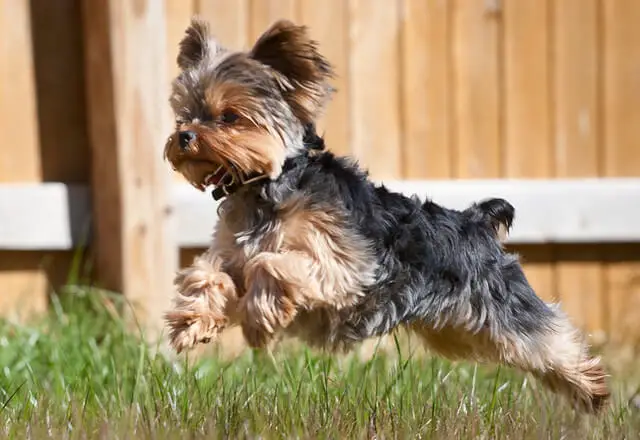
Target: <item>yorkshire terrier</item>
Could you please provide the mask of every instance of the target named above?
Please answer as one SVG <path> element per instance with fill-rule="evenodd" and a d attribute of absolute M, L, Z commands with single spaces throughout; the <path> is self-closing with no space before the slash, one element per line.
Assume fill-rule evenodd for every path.
<path fill-rule="evenodd" d="M 194 17 L 179 46 L 179 74 L 173 81 L 170 102 L 176 118 L 175 132 L 168 139 L 164 153 L 171 166 L 200 191 L 212 186 L 214 199 L 220 200 L 218 221 L 210 248 L 177 274 L 175 306 L 166 315 L 170 341 L 177 353 L 213 339 L 230 326 L 240 325 L 249 347 L 265 347 L 282 335 L 297 337 L 311 346 L 329 350 L 346 350 L 359 342 L 403 327 L 419 335 L 428 347 L 446 358 L 501 363 L 532 374 L 553 390 L 564 394 L 581 410 L 597 413 L 611 396 L 603 366 L 559 307 L 542 301 L 529 284 L 517 257 L 503 247 L 504 234 L 513 221 L 514 209 L 505 199 L 490 199 L 460 211 L 390 191 L 383 185 L 374 184 L 355 161 L 328 152 L 314 128 L 334 90 L 329 84 L 334 71 L 304 27 L 281 19 L 265 31 L 249 51 L 232 51 L 220 45 L 210 33 L 206 23 Z"/>

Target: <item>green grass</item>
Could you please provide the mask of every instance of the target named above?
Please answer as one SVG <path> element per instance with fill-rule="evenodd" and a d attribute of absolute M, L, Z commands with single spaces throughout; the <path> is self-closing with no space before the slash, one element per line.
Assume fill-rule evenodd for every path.
<path fill-rule="evenodd" d="M 54 301 L 51 314 L 40 323 L 28 327 L 0 324 L 0 438 L 157 438 L 366 438 L 376 434 L 378 438 L 509 438 L 513 439 L 540 438 L 639 438 L 640 416 L 626 407 L 626 399 L 620 391 L 625 382 L 615 382 L 616 394 L 614 404 L 600 417 L 583 416 L 524 376 L 504 368 L 451 363 L 408 352 L 400 342 L 394 355 L 377 354 L 368 362 L 354 357 L 329 357 L 300 348 L 276 352 L 273 357 L 261 352 L 248 351 L 232 362 L 209 356 L 194 363 L 167 360 L 126 332 L 120 319 L 107 304 L 114 304 L 106 296 L 77 289 Z"/>

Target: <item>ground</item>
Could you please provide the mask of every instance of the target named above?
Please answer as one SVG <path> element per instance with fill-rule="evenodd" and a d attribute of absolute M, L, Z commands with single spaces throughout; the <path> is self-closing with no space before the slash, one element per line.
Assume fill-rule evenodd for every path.
<path fill-rule="evenodd" d="M 640 414 L 626 404 L 640 375 L 617 373 L 613 380 L 614 402 L 599 418 L 576 414 L 565 401 L 550 394 L 530 378 L 510 369 L 464 363 L 454 364 L 426 355 L 401 337 L 391 339 L 390 347 L 363 358 L 359 356 L 329 357 L 295 346 L 277 351 L 272 355 L 246 350 L 233 360 L 210 355 L 191 362 L 184 359 L 169 360 L 126 331 L 118 313 L 117 299 L 98 292 L 75 288 L 53 299 L 51 315 L 30 326 L 2 323 L 0 332 L 0 437 L 21 439 L 148 438 L 158 439 L 181 438 L 434 438 L 448 439 L 485 438 L 535 439 L 640 438 Z"/>

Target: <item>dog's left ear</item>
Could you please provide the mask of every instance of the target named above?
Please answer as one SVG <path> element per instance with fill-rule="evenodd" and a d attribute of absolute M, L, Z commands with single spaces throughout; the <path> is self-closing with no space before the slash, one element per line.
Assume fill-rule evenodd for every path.
<path fill-rule="evenodd" d="M 305 124 L 314 122 L 320 115 L 333 90 L 327 81 L 333 76 L 333 68 L 323 56 L 317 51 L 317 43 L 310 38 L 305 26 L 298 26 L 287 20 L 279 20 L 260 36 L 249 54 L 254 59 L 272 68 L 286 79 L 283 83 L 284 94 L 297 117 Z"/>
<path fill-rule="evenodd" d="M 211 36 L 208 23 L 199 17 L 194 16 L 182 39 L 179 44 L 179 52 L 176 60 L 179 67 L 183 70 L 195 67 L 208 58 L 211 58 L 224 51 L 224 48 Z"/>

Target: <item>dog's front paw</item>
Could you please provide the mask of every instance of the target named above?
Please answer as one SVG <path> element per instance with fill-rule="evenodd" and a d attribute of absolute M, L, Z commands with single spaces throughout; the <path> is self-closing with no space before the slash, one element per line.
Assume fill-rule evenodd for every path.
<path fill-rule="evenodd" d="M 215 271 L 205 263 L 200 263 L 178 272 L 175 281 L 178 292 L 174 302 L 174 309 L 165 314 L 165 319 L 169 328 L 169 337 L 171 345 L 179 353 L 186 349 L 190 349 L 199 343 L 207 343 L 216 337 L 228 324 L 228 316 L 226 310 L 229 301 L 235 299 L 235 287 L 232 280 L 226 273 Z"/>

